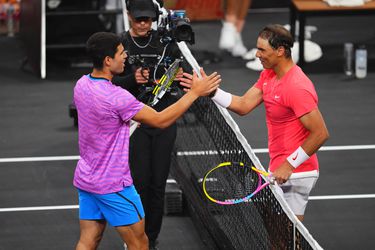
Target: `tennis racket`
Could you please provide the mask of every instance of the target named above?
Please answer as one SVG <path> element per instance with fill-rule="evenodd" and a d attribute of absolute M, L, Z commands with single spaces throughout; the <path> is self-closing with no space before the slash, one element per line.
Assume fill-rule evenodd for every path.
<path fill-rule="evenodd" d="M 180 59 L 176 59 L 169 67 L 162 77 L 160 79 L 153 89 L 152 92 L 151 98 L 149 100 L 148 105 L 153 106 L 157 104 L 171 86 L 174 80 L 179 69 L 180 62 L 183 61 Z"/>
<path fill-rule="evenodd" d="M 231 205 L 249 201 L 254 196 L 270 184 L 277 184 L 271 173 L 258 169 L 253 166 L 248 166 L 241 162 L 223 162 L 210 170 L 205 174 L 203 180 L 202 179 L 204 193 L 209 200 L 220 205 Z M 315 177 L 318 178 L 319 173 L 316 169 L 311 171 L 294 173 L 288 178 L 291 180 Z"/>
<path fill-rule="evenodd" d="M 204 193 L 209 200 L 220 205 L 232 205 L 248 201 L 255 195 L 271 183 L 274 183 L 274 179 L 272 178 L 272 174 L 266 172 L 258 169 L 252 166 L 248 166 L 241 162 L 223 162 L 210 170 L 205 174 L 202 181 Z M 265 177 L 263 181 L 262 175 Z"/>

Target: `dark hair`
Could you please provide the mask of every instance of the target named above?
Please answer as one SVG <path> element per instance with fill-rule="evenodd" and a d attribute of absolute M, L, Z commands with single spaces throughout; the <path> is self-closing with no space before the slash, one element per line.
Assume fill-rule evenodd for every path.
<path fill-rule="evenodd" d="M 276 49 L 282 46 L 285 50 L 285 56 L 288 58 L 292 57 L 291 56 L 291 48 L 293 47 L 294 41 L 294 40 L 290 32 L 281 25 L 277 24 L 271 24 L 267 26 L 259 33 L 259 37 L 268 40 L 269 43 L 272 48 Z"/>
<path fill-rule="evenodd" d="M 113 33 L 105 32 L 97 32 L 90 36 L 91 37 L 87 40 L 86 47 L 88 55 L 91 57 L 93 63 L 93 67 L 97 69 L 103 69 L 103 62 L 106 56 L 114 57 L 117 51 L 117 48 L 121 43 L 120 37 Z"/>

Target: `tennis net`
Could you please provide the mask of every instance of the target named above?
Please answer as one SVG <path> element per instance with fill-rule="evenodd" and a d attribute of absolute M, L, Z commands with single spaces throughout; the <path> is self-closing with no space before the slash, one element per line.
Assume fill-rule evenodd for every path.
<path fill-rule="evenodd" d="M 171 171 L 173 176 L 181 186 L 188 204 L 191 215 L 201 234 L 205 235 L 207 248 L 215 249 L 322 249 L 304 226 L 293 214 L 283 198 L 278 194 L 273 186 L 268 186 L 247 202 L 226 206 L 219 205 L 208 200 L 203 193 L 202 178 L 207 171 L 222 162 L 242 162 L 253 165 L 260 169 L 263 167 L 227 110 L 217 106 L 208 98 L 200 98 L 178 121 L 177 139 L 173 156 Z M 206 186 L 210 191 L 220 193 L 220 189 L 215 190 L 215 180 L 211 180 Z M 228 180 L 242 182 L 241 178 Z"/>

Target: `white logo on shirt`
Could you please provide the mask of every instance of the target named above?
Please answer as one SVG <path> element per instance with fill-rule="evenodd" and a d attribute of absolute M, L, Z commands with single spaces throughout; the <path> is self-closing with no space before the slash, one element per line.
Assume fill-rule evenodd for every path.
<path fill-rule="evenodd" d="M 265 82 L 264 81 L 263 86 L 266 86 L 267 84 L 267 82 Z"/>
<path fill-rule="evenodd" d="M 274 97 L 275 99 L 279 99 L 281 97 L 279 95 L 275 95 Z"/>

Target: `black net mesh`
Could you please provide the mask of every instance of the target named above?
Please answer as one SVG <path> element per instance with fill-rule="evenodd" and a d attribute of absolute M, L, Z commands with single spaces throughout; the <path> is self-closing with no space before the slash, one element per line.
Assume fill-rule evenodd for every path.
<path fill-rule="evenodd" d="M 205 234 L 212 238 L 210 249 L 311 249 L 308 243 L 298 231 L 294 238 L 294 226 L 269 188 L 267 187 L 254 196 L 249 202 L 245 202 L 234 205 L 221 205 L 214 203 L 207 199 L 203 192 L 202 181 L 205 173 L 222 162 L 243 162 L 249 165 L 253 164 L 250 158 L 237 138 L 235 134 L 213 102 L 207 98 L 200 98 L 178 122 L 178 132 L 172 164 L 172 174 L 181 186 L 196 223 L 200 223 L 200 228 L 205 230 Z M 220 197 L 223 185 L 233 186 L 233 183 L 222 183 L 215 185 L 214 179 L 211 183 L 207 182 L 206 187 L 210 193 Z M 220 181 L 239 182 L 245 185 L 244 175 L 233 175 L 229 178 L 221 178 Z"/>

